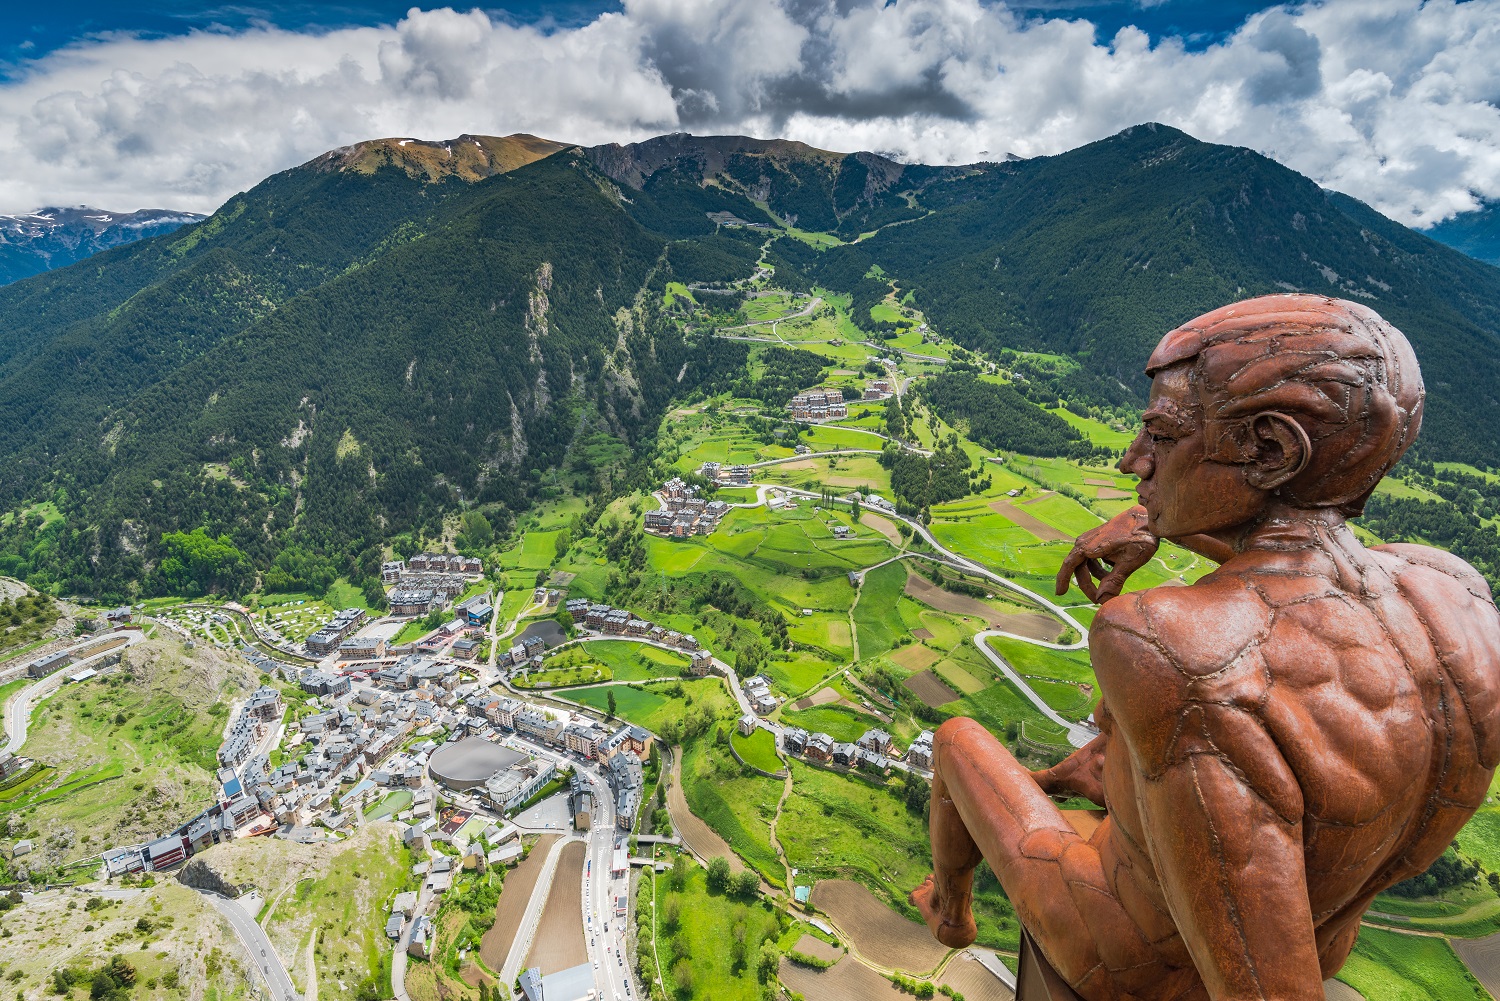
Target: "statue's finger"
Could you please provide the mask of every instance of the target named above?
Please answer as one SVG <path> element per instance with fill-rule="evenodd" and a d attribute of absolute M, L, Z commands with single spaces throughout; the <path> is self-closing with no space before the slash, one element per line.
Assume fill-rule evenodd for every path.
<path fill-rule="evenodd" d="M 1059 597 L 1067 592 L 1074 574 L 1084 559 L 1084 555 L 1076 545 L 1065 558 L 1057 574 L 1055 592 Z"/>
<path fill-rule="evenodd" d="M 1078 587 L 1091 601 L 1096 601 L 1096 588 L 1094 579 L 1085 566 L 1079 566 L 1075 572 L 1074 577 Z"/>

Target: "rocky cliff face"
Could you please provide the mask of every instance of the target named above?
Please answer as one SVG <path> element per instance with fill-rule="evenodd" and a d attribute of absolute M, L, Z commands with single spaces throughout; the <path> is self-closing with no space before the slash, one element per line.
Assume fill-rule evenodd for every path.
<path fill-rule="evenodd" d="M 231 881 L 214 867 L 212 854 L 196 856 L 180 869 L 176 876 L 177 881 L 188 887 L 214 892 L 234 899 L 251 888 L 247 885 L 239 885 Z"/>

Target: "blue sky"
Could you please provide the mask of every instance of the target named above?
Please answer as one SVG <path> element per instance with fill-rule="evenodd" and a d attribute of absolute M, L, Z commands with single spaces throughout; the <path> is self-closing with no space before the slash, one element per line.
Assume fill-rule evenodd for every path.
<path fill-rule="evenodd" d="M 394 24 L 413 6 L 432 6 L 405 0 L 344 0 L 330 3 L 274 2 L 208 4 L 166 0 L 108 2 L 104 0 L 84 0 L 60 5 L 21 3 L 0 4 L 0 58 L 13 60 L 35 58 L 71 42 L 108 32 L 129 32 L 161 37 L 194 30 L 240 29 L 262 22 L 297 31 Z M 1155 39 L 1176 36 L 1195 49 L 1223 39 L 1253 13 L 1273 5 L 1262 0 L 1168 0 L 1145 5 L 1135 0 L 1016 0 L 1007 6 L 1031 16 L 1090 20 L 1097 26 L 1101 39 L 1108 39 L 1127 23 L 1144 29 Z M 476 7 L 494 16 L 524 23 L 571 27 L 591 21 L 601 12 L 620 9 L 620 4 L 585 0 L 512 0 L 502 3 L 452 4 L 459 11 Z"/>
<path fill-rule="evenodd" d="M 670 132 L 784 137 L 836 151 L 871 150 L 908 161 L 957 165 L 1009 151 L 1023 157 L 1056 154 L 1144 122 L 1164 122 L 1205 141 L 1250 147 L 1412 226 L 1431 225 L 1500 197 L 1500 0 L 1308 0 L 1273 6 L 1257 0 L 828 0 L 499 0 L 480 8 L 411 8 L 409 0 L 193 4 L 180 0 L 51 2 L 0 4 L 0 213 L 82 202 L 122 211 L 146 206 L 206 211 L 269 175 L 361 139 L 527 133 L 583 144 L 635 141 Z"/>

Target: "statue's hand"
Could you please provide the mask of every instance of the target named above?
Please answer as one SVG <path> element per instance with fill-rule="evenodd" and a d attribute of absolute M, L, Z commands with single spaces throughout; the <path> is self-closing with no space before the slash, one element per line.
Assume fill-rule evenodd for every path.
<path fill-rule="evenodd" d="M 1080 536 L 1063 562 L 1056 579 L 1056 593 L 1060 596 L 1066 593 L 1070 582 L 1075 582 L 1090 600 L 1101 604 L 1119 595 L 1130 575 L 1150 561 L 1159 548 L 1159 539 L 1149 531 L 1145 509 L 1138 505 Z"/>

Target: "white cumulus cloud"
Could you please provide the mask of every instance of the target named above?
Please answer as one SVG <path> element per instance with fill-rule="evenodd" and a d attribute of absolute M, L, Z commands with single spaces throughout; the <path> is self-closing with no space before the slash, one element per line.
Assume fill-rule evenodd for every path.
<path fill-rule="evenodd" d="M 671 130 L 783 136 L 838 150 L 871 149 L 929 163 L 965 162 L 1010 151 L 1025 156 L 1058 153 L 1147 120 L 1170 124 L 1206 140 L 1249 146 L 1412 225 L 1431 224 L 1500 194 L 1500 0 L 1326 0 L 1262 11 L 1221 43 L 1197 52 L 1128 27 L 1103 40 L 1086 21 L 1025 17 L 981 0 L 630 0 L 582 27 L 545 30 L 493 20 L 480 11 L 412 10 L 396 25 L 304 34 L 269 27 L 148 39 L 119 35 L 90 39 L 16 68 L 0 89 L 0 212 L 78 201 L 124 209 L 152 205 L 208 210 L 267 175 L 365 137 L 527 132 L 584 144 L 636 140 Z"/>

